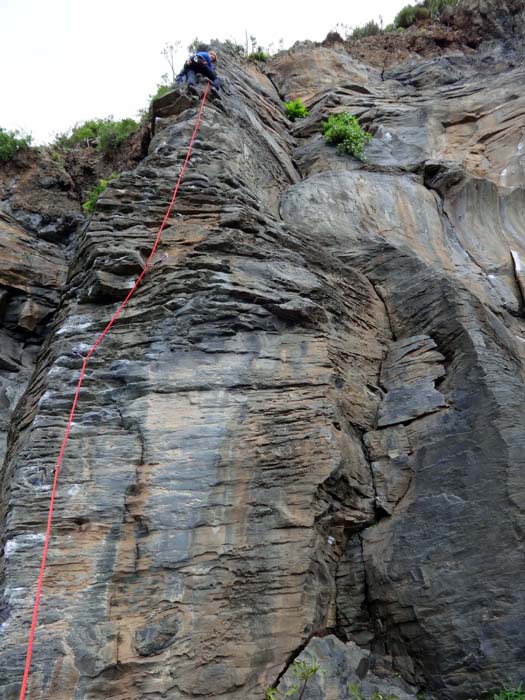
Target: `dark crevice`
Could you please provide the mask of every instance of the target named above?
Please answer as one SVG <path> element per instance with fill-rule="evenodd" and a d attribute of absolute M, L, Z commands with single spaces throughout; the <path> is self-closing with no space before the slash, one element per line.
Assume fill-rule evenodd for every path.
<path fill-rule="evenodd" d="M 375 624 L 374 623 L 374 618 L 373 607 L 370 598 L 370 587 L 368 575 L 364 555 L 364 548 L 363 539 L 361 533 L 358 533 L 358 539 L 360 547 L 364 576 L 364 605 L 368 615 L 371 625 Z"/>
<path fill-rule="evenodd" d="M 374 509 L 374 513 L 376 520 L 376 524 L 382 520 L 388 517 L 391 517 L 391 514 L 386 511 L 382 506 L 377 504 L 377 501 Z"/>
<path fill-rule="evenodd" d="M 389 307 L 383 292 L 381 288 L 368 274 L 364 273 L 367 279 L 373 288 L 376 294 L 383 304 L 384 306 L 389 328 L 391 335 L 393 343 L 398 339 L 394 329 L 393 321 Z"/>
<path fill-rule="evenodd" d="M 266 74 L 266 76 L 276 91 L 277 95 L 278 95 L 280 100 L 283 102 L 285 101 L 285 97 L 283 93 L 281 93 L 280 89 L 279 89 L 272 76 L 273 75 L 269 70 L 268 72 L 264 71 L 263 72 L 265 76 Z"/>
<path fill-rule="evenodd" d="M 372 468 L 372 461 L 370 457 L 369 451 L 364 439 L 364 431 L 361 434 L 361 445 L 363 452 L 365 458 L 369 468 L 371 476 L 371 480 L 374 491 L 374 512 L 375 520 L 374 524 L 379 521 L 378 512 L 383 509 L 378 506 L 377 501 L 377 489 L 374 472 Z"/>

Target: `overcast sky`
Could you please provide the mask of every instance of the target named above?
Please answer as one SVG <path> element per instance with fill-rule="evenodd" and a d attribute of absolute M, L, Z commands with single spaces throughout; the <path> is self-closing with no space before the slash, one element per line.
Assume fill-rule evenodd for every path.
<path fill-rule="evenodd" d="M 115 118 L 135 117 L 139 109 L 147 105 L 148 96 L 154 92 L 168 66 L 161 54 L 164 45 L 180 40 L 185 49 L 179 56 L 179 64 L 184 59 L 187 45 L 197 36 L 204 41 L 214 38 L 229 39 L 244 44 L 246 31 L 265 46 L 283 39 L 285 48 L 302 39 L 322 40 L 337 24 L 357 26 L 381 16 L 387 25 L 407 0 L 369 0 L 357 3 L 347 0 L 330 0 L 323 2 L 312 0 L 248 0 L 244 2 L 200 0 L 189 1 L 181 0 L 0 0 L 0 73 L 1 79 L 0 128 L 23 130 L 32 134 L 36 143 L 47 142 L 79 121 L 111 115 Z"/>

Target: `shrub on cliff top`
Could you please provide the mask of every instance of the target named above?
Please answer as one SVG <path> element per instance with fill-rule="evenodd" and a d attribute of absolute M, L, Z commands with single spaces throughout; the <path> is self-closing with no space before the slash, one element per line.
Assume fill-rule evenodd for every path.
<path fill-rule="evenodd" d="M 423 4 L 430 12 L 433 18 L 439 19 L 441 15 L 446 8 L 452 8 L 458 5 L 459 0 L 424 0 Z"/>
<path fill-rule="evenodd" d="M 369 22 L 362 26 L 354 28 L 348 38 L 351 40 L 359 40 L 366 37 L 381 34 L 382 32 L 381 26 L 373 20 L 369 21 Z"/>
<path fill-rule="evenodd" d="M 360 160 L 365 161 L 364 150 L 365 146 L 372 138 L 371 134 L 363 130 L 359 124 L 357 118 L 349 112 L 344 112 L 330 115 L 329 119 L 323 122 L 323 133 L 328 143 L 336 144 L 336 149 L 338 154 L 346 153 L 354 156 Z"/>
<path fill-rule="evenodd" d="M 446 7 L 455 7 L 459 0 L 425 0 L 415 5 L 408 5 L 402 8 L 396 17 L 394 23 L 396 27 L 407 28 L 414 24 L 417 20 L 423 20 L 431 18 L 435 19 L 439 19 Z"/>
<path fill-rule="evenodd" d="M 89 120 L 83 123 L 75 125 L 70 131 L 60 135 L 56 139 L 54 145 L 67 150 L 78 144 L 84 143 L 87 145 L 91 145 L 95 144 L 98 151 L 103 153 L 107 153 L 114 149 L 136 130 L 138 126 L 136 121 L 129 118 L 118 121 L 113 120 L 112 116 L 104 119 L 99 119 Z"/>
<path fill-rule="evenodd" d="M 396 27 L 408 28 L 415 22 L 416 16 L 415 7 L 411 5 L 407 5 L 401 9 L 395 18 L 394 23 Z"/>
<path fill-rule="evenodd" d="M 13 158 L 17 152 L 29 148 L 32 139 L 31 135 L 27 135 L 23 134 L 18 131 L 8 131 L 0 127 L 0 161 L 7 161 Z"/>

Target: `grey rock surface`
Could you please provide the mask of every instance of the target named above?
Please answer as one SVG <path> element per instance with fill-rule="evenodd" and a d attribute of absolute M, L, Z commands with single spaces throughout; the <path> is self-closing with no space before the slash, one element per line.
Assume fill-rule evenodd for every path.
<path fill-rule="evenodd" d="M 61 473 L 28 696 L 28 700 L 261 699 L 271 685 L 285 692 L 293 682 L 292 659 L 317 658 L 327 673 L 316 675 L 303 698 L 343 699 L 351 683 L 366 700 L 392 696 L 408 700 L 419 690 L 439 700 L 475 698 L 488 688 L 519 685 L 525 665 L 524 500 L 524 283 L 523 66 L 507 64 L 491 71 L 475 58 L 455 61 L 459 79 L 433 84 L 444 62 L 415 61 L 388 79 L 335 48 L 302 45 L 274 59 L 265 72 L 219 53 L 225 93 L 207 104 L 191 160 L 154 263 L 120 319 L 90 360 Z M 0 700 L 17 700 L 53 473 L 83 358 L 141 271 L 171 196 L 197 116 L 199 99 L 165 99 L 147 158 L 109 184 L 88 226 L 77 231 L 70 260 L 59 240 L 48 241 L 5 214 L 0 220 L 0 246 L 17 252 L 0 279 L 2 418 L 6 441 L 1 483 Z M 366 164 L 340 157 L 317 136 L 320 121 L 336 109 L 351 109 L 374 134 Z M 309 119 L 290 128 L 281 106 L 281 96 L 305 99 L 312 108 Z M 23 263 L 28 248 L 39 264 Z"/>
<path fill-rule="evenodd" d="M 399 700 L 415 700 L 417 689 L 409 686 L 392 671 L 389 676 L 381 670 L 378 676 L 374 670 L 374 659 L 369 652 L 359 647 L 353 642 L 344 643 L 333 635 L 313 639 L 297 657 L 295 666 L 292 664 L 276 687 L 282 698 L 297 687 L 293 697 L 301 697 L 305 700 L 370 700 L 374 698 L 389 698 Z M 302 678 L 300 674 L 303 668 L 312 669 L 319 668 L 311 677 Z M 302 668 L 297 665 L 303 664 Z"/>

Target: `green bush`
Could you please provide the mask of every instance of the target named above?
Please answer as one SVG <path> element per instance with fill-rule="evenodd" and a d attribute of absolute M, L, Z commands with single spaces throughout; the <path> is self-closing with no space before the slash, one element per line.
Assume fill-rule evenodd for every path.
<path fill-rule="evenodd" d="M 424 6 L 417 5 L 415 8 L 415 21 L 425 20 L 431 18 L 431 13 L 429 9 Z"/>
<path fill-rule="evenodd" d="M 373 20 L 360 27 L 356 27 L 351 33 L 349 37 L 350 40 L 359 40 L 366 37 L 381 34 L 382 30 L 379 24 Z"/>
<path fill-rule="evenodd" d="M 416 16 L 416 12 L 415 7 L 411 5 L 407 5 L 401 9 L 401 10 L 394 19 L 394 23 L 396 27 L 408 28 L 415 22 Z"/>
<path fill-rule="evenodd" d="M 493 700 L 525 700 L 525 691 L 521 684 L 515 689 L 505 687 L 493 695 Z"/>
<path fill-rule="evenodd" d="M 8 131 L 0 127 L 0 161 L 7 161 L 13 158 L 17 152 L 29 148 L 32 139 L 31 135 L 26 135 L 16 130 L 14 131 Z"/>
<path fill-rule="evenodd" d="M 364 149 L 366 144 L 370 142 L 372 136 L 361 128 L 356 117 L 348 112 L 344 112 L 330 115 L 329 119 L 323 122 L 323 133 L 328 143 L 336 144 L 337 153 L 341 154 L 346 153 L 354 156 L 360 160 L 365 161 Z"/>
<path fill-rule="evenodd" d="M 138 123 L 134 120 L 129 118 L 118 121 L 114 121 L 111 116 L 105 119 L 89 120 L 81 124 L 75 125 L 70 131 L 60 135 L 56 139 L 54 145 L 64 149 L 68 150 L 79 144 L 83 143 L 90 145 L 96 142 L 96 147 L 99 152 L 106 153 L 114 149 L 138 128 Z"/>
<path fill-rule="evenodd" d="M 51 159 L 61 167 L 64 168 L 66 163 L 64 156 L 62 152 L 55 150 L 51 150 L 50 155 Z"/>
<path fill-rule="evenodd" d="M 306 117 L 309 113 L 307 108 L 302 103 L 300 99 L 296 99 L 289 102 L 285 102 L 284 105 L 288 117 L 292 122 L 298 119 Z"/>
<path fill-rule="evenodd" d="M 459 0 L 424 0 L 423 6 L 430 11 L 431 15 L 434 19 L 439 19 L 444 11 L 448 6 L 452 8 L 457 6 Z"/>
<path fill-rule="evenodd" d="M 269 56 L 269 54 L 259 47 L 256 51 L 249 54 L 247 55 L 248 59 L 258 61 L 263 61 L 263 62 L 267 60 Z"/>
<path fill-rule="evenodd" d="M 104 120 L 99 129 L 97 149 L 101 152 L 106 153 L 113 150 L 137 129 L 138 123 L 133 119 L 127 118 L 120 121 L 113 122 L 110 120 Z"/>
<path fill-rule="evenodd" d="M 173 90 L 173 85 L 159 84 L 158 83 L 156 92 L 154 94 L 150 95 L 149 100 L 150 102 L 155 100 L 161 97 L 166 94 L 172 90 Z"/>
<path fill-rule="evenodd" d="M 414 24 L 414 22 L 431 18 L 436 19 L 440 18 L 445 8 L 457 6 L 459 0 L 424 0 L 415 6 L 409 5 L 403 7 L 394 20 L 394 25 L 397 27 L 407 28 Z"/>
<path fill-rule="evenodd" d="M 93 189 L 88 192 L 88 198 L 84 204 L 83 203 L 83 208 L 86 214 L 89 215 L 93 214 L 97 202 L 101 194 L 104 192 L 110 181 L 115 179 L 119 177 L 119 173 L 113 173 L 106 179 L 100 179 L 97 185 Z"/>

